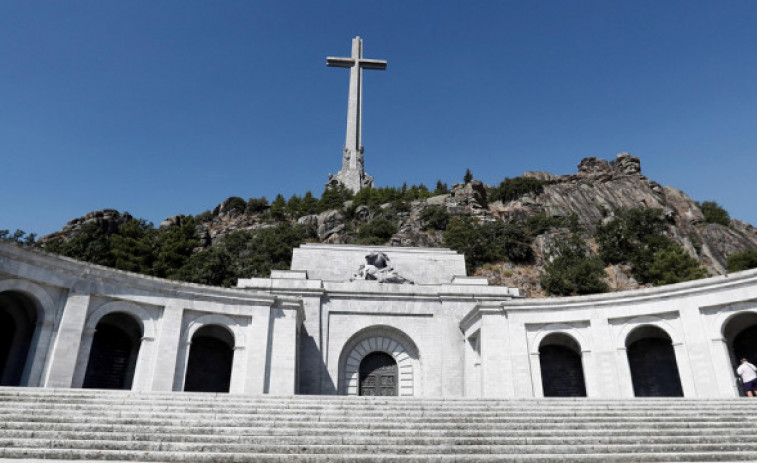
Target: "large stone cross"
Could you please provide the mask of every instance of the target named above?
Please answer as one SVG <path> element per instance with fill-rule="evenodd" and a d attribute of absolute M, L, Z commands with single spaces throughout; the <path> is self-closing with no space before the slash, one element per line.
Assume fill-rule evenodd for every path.
<path fill-rule="evenodd" d="M 367 59 L 363 58 L 363 43 L 359 36 L 352 39 L 352 53 L 350 58 L 334 57 L 327 57 L 327 66 L 334 67 L 350 68 L 350 79 L 346 139 L 343 154 L 342 169 L 336 176 L 330 176 L 330 184 L 341 184 L 355 192 L 363 188 L 372 186 L 373 178 L 365 174 L 363 157 L 364 149 L 362 145 L 362 69 L 386 70 L 387 62 L 383 60 Z"/>

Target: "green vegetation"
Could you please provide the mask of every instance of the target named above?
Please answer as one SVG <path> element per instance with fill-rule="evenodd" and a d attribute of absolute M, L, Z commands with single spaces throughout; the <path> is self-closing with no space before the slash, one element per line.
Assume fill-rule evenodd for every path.
<path fill-rule="evenodd" d="M 516 263 L 529 263 L 533 261 L 533 252 L 530 246 L 531 240 L 523 228 L 498 222 L 488 222 L 482 225 L 475 224 L 470 218 L 452 217 L 449 221 L 443 236 L 445 245 L 464 254 L 468 273 L 472 273 L 480 265 L 506 260 Z"/>
<path fill-rule="evenodd" d="M 585 243 L 576 233 L 569 238 L 560 240 L 556 245 L 550 261 L 545 267 L 545 273 L 541 278 L 541 285 L 549 295 L 579 295 L 606 292 L 609 288 L 603 280 L 605 275 L 604 264 L 600 258 L 590 255 Z"/>
<path fill-rule="evenodd" d="M 258 198 L 251 198 L 247 201 L 246 210 L 246 214 L 255 214 L 263 212 L 268 209 L 269 205 L 268 201 L 265 196 Z"/>
<path fill-rule="evenodd" d="M 740 252 L 735 252 L 728 256 L 727 263 L 727 270 L 730 272 L 734 272 L 756 268 L 757 268 L 757 249 L 748 249 Z"/>
<path fill-rule="evenodd" d="M 674 245 L 659 250 L 655 255 L 649 267 L 649 272 L 650 280 L 656 285 L 664 285 L 697 279 L 704 278 L 706 275 L 705 269 L 700 266 L 698 261 L 692 257 L 680 246 Z"/>
<path fill-rule="evenodd" d="M 540 213 L 528 217 L 526 221 L 526 228 L 529 234 L 533 236 L 537 236 L 549 230 L 565 228 L 574 233 L 578 233 L 581 229 L 577 214 L 571 214 L 568 216 L 561 217 L 555 216 L 547 216 L 546 214 Z"/>
<path fill-rule="evenodd" d="M 630 263 L 633 277 L 640 283 L 667 284 L 704 277 L 704 273 L 698 262 L 662 233 L 668 228 L 660 209 L 639 208 L 615 211 L 616 218 L 598 227 L 595 237 L 599 245 L 599 254 L 606 264 Z M 669 265 L 672 269 L 664 270 L 663 265 Z"/>
<path fill-rule="evenodd" d="M 358 243 L 362 244 L 377 245 L 382 245 L 387 243 L 393 234 L 394 235 L 398 230 L 397 224 L 385 217 L 376 217 L 371 221 L 361 226 L 357 235 L 358 239 Z"/>
<path fill-rule="evenodd" d="M 536 178 L 522 177 L 505 178 L 498 187 L 489 189 L 488 198 L 490 202 L 498 201 L 506 202 L 515 200 L 527 194 L 533 194 L 537 195 L 543 191 L 544 183 Z"/>
<path fill-rule="evenodd" d="M 445 206 L 433 205 L 433 206 L 429 206 L 420 213 L 420 218 L 422 223 L 421 230 L 445 230 L 450 219 L 450 215 Z"/>
<path fill-rule="evenodd" d="M 0 230 L 0 241 L 8 241 L 26 244 L 35 244 L 36 240 L 36 234 L 32 233 L 28 234 L 25 231 L 17 229 L 12 235 L 8 230 Z"/>
<path fill-rule="evenodd" d="M 474 178 L 473 175 L 469 169 L 466 169 L 466 171 L 463 178 L 463 182 L 466 184 L 470 183 L 473 179 Z"/>
<path fill-rule="evenodd" d="M 342 185 L 334 186 L 329 185 L 325 189 L 319 201 L 317 210 L 319 213 L 330 210 L 342 210 L 345 202 L 351 200 L 353 197 L 353 193 Z"/>
<path fill-rule="evenodd" d="M 701 203 L 697 203 L 697 205 L 701 210 L 704 216 L 705 223 L 714 223 L 726 226 L 730 226 L 730 217 L 728 212 L 716 202 L 712 201 L 706 201 Z"/>
<path fill-rule="evenodd" d="M 193 255 L 178 271 L 177 277 L 183 280 L 197 283 L 230 287 L 235 284 L 238 278 L 267 277 L 272 269 L 288 269 L 291 263 L 293 248 L 315 237 L 313 229 L 287 223 L 281 223 L 275 226 L 253 231 L 237 231 L 229 234 L 218 244 Z"/>

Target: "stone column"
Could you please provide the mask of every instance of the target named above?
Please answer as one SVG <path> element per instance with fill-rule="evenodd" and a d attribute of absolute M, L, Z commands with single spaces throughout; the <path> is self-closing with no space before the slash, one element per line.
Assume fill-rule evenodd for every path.
<path fill-rule="evenodd" d="M 298 328 L 301 321 L 300 314 L 302 309 L 298 306 L 281 304 L 271 308 L 269 348 L 269 360 L 266 366 L 267 373 L 266 377 L 265 392 L 274 395 L 289 395 L 297 393 L 298 338 Z"/>
<path fill-rule="evenodd" d="M 91 297 L 87 286 L 79 288 L 76 284 L 69 294 L 64 309 L 50 359 L 49 366 L 44 383 L 44 387 L 53 387 L 68 388 L 72 387 L 78 354 Z"/>
<path fill-rule="evenodd" d="M 509 322 L 501 308 L 481 308 L 481 352 L 483 369 L 482 374 L 482 397 L 514 397 L 513 370 L 509 352 L 510 348 L 508 335 L 509 327 Z"/>
<path fill-rule="evenodd" d="M 540 398 L 544 397 L 544 393 L 543 388 L 541 367 L 540 362 L 540 352 L 530 352 L 531 378 L 533 390 L 533 397 Z"/>
<path fill-rule="evenodd" d="M 681 342 L 673 343 L 674 352 L 684 397 L 691 398 L 697 397 L 697 393 L 691 369 L 687 351 L 685 344 Z"/>
<path fill-rule="evenodd" d="M 152 377 L 155 370 L 155 353 L 154 348 L 156 343 L 154 337 L 144 336 L 140 340 L 140 347 L 138 353 L 137 361 L 134 372 L 134 376 L 132 382 L 132 390 L 139 391 L 147 391 L 151 390 Z"/>
<path fill-rule="evenodd" d="M 592 398 L 600 396 L 596 382 L 597 373 L 596 375 L 594 358 L 591 350 L 585 349 L 581 351 L 581 360 L 583 377 L 586 390 L 586 394 L 587 398 Z"/>
<path fill-rule="evenodd" d="M 177 358 L 177 362 L 174 376 L 173 391 L 183 391 L 190 349 L 192 344 L 191 339 L 182 341 Z"/>
<path fill-rule="evenodd" d="M 32 341 L 28 359 L 22 377 L 21 384 L 31 387 L 42 386 L 42 380 L 45 367 L 45 359 L 50 348 L 50 344 L 54 333 L 54 325 L 53 320 L 38 321 Z"/>
<path fill-rule="evenodd" d="M 711 340 L 711 349 L 714 373 L 717 381 L 719 397 L 739 397 L 739 391 L 735 371 L 732 365 L 731 358 L 726 339 L 722 337 L 718 337 Z"/>
<path fill-rule="evenodd" d="M 246 328 L 246 336 L 248 348 L 246 358 L 247 366 L 246 364 L 245 394 L 263 394 L 265 389 L 267 370 L 268 357 L 271 320 L 271 307 L 254 307 L 251 323 Z"/>
<path fill-rule="evenodd" d="M 632 375 L 628 358 L 627 349 L 626 347 L 619 347 L 616 351 L 616 363 L 620 388 L 620 398 L 631 398 L 635 397 L 635 394 L 633 386 Z"/>
<path fill-rule="evenodd" d="M 81 388 L 85 379 L 87 367 L 91 351 L 94 336 L 97 330 L 93 328 L 83 330 L 81 340 L 75 371 L 72 383 L 72 387 L 77 388 Z"/>
<path fill-rule="evenodd" d="M 245 392 L 246 370 L 246 358 L 247 350 L 245 345 L 234 345 L 233 354 L 229 393 L 241 394 Z"/>
<path fill-rule="evenodd" d="M 160 321 L 156 350 L 154 369 L 152 376 L 152 384 L 150 389 L 154 391 L 169 391 L 173 390 L 174 379 L 177 371 L 177 365 L 181 332 L 181 327 L 183 315 L 183 306 L 178 302 L 172 302 L 165 306 Z"/>

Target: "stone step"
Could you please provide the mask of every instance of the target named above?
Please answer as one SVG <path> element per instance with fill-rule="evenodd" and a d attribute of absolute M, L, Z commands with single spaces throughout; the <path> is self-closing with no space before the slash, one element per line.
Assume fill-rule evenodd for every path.
<path fill-rule="evenodd" d="M 0 448 L 50 449 L 157 452 L 182 452 L 297 454 L 330 454 L 337 455 L 346 453 L 381 454 L 468 454 L 499 454 L 497 455 L 559 453 L 566 454 L 603 453 L 607 454 L 643 452 L 648 453 L 697 453 L 725 451 L 740 452 L 757 452 L 756 442 L 706 443 L 667 443 L 663 444 L 649 443 L 604 444 L 600 443 L 579 444 L 569 443 L 485 445 L 450 444 L 434 445 L 395 445 L 383 443 L 369 444 L 258 444 L 252 437 L 246 442 L 214 444 L 210 443 L 183 443 L 117 440 L 9 439 L 0 440 Z"/>
<path fill-rule="evenodd" d="M 47 441 L 105 441 L 117 439 L 121 441 L 149 442 L 166 444 L 171 443 L 226 444 L 251 443 L 262 445 L 278 444 L 291 446 L 300 445 L 312 446 L 323 445 L 410 445 L 421 446 L 450 445 L 461 446 L 522 445 L 557 445 L 600 444 L 604 445 L 633 444 L 708 444 L 755 443 L 753 432 L 743 431 L 739 434 L 712 434 L 688 435 L 681 433 L 667 435 L 655 433 L 627 432 L 610 435 L 598 432 L 556 436 L 548 433 L 538 436 L 532 434 L 475 436 L 451 436 L 447 435 L 425 436 L 416 433 L 391 436 L 380 436 L 369 433 L 354 433 L 344 430 L 339 434 L 282 435 L 240 434 L 229 435 L 170 433 L 153 433 L 139 432 L 123 433 L 80 431 L 75 432 L 45 431 L 0 431 L 0 446 L 13 441 L 7 447 L 13 447 L 30 440 Z"/>
<path fill-rule="evenodd" d="M 27 459 L 213 462 L 220 461 L 259 462 L 334 462 L 401 461 L 405 462 L 570 461 L 751 461 L 757 453 L 757 443 L 751 428 L 752 417 L 757 413 L 757 401 L 739 400 L 641 399 L 635 400 L 547 399 L 501 400 L 322 397 L 270 397 L 191 393 L 144 393 L 124 391 L 0 388 L 0 459 Z"/>
<path fill-rule="evenodd" d="M 146 426 L 140 423 L 131 425 L 96 424 L 84 422 L 77 423 L 0 422 L 0 436 L 11 437 L 16 433 L 52 432 L 57 433 L 114 433 L 129 435 L 142 433 L 155 434 L 189 433 L 189 434 L 226 436 L 230 435 L 241 436 L 259 435 L 292 436 L 365 435 L 397 437 L 408 435 L 408 428 L 392 426 L 364 428 L 325 426 L 276 427 L 263 425 L 256 427 L 220 427 L 199 425 L 191 426 Z M 726 436 L 753 435 L 753 430 L 718 423 L 719 427 L 714 425 L 692 426 L 671 425 L 637 426 L 619 424 L 613 428 L 605 426 L 570 426 L 538 428 L 518 426 L 500 426 L 476 427 L 466 426 L 454 428 L 450 426 L 437 426 L 433 428 L 411 428 L 413 436 L 426 437 L 482 437 L 499 436 L 506 432 L 508 436 L 525 436 L 540 437 L 557 435 L 564 439 L 578 436 L 597 435 L 601 436 L 632 435 L 643 436 L 652 435 L 667 436 L 722 435 Z"/>
<path fill-rule="evenodd" d="M 437 418 L 432 416 L 424 418 L 398 418 L 394 420 L 347 417 L 343 419 L 324 417 L 314 421 L 292 416 L 262 416 L 239 417 L 233 420 L 226 416 L 221 415 L 201 420 L 190 418 L 156 416 L 149 413 L 136 412 L 127 416 L 91 415 L 73 413 L 69 414 L 48 414 L 30 415 L 25 413 L 4 415 L 4 419 L 10 421 L 23 421 L 33 423 L 97 423 L 189 426 L 198 424 L 224 426 L 251 426 L 265 424 L 282 427 L 314 426 L 323 427 L 349 424 L 358 427 L 380 428 L 384 426 L 414 429 L 421 427 L 433 428 L 479 426 L 493 427 L 497 426 L 512 427 L 517 426 L 541 429 L 556 427 L 575 427 L 585 425 L 600 427 L 626 426 L 630 424 L 653 426 L 688 427 L 695 425 L 713 425 L 738 426 L 748 421 L 748 417 L 741 418 L 729 416 L 700 416 L 688 418 L 684 421 L 676 418 L 666 419 L 655 417 L 644 417 L 619 420 L 615 418 L 594 418 L 568 417 L 545 421 L 526 417 L 502 418 L 481 420 L 463 416 L 456 418 Z"/>
<path fill-rule="evenodd" d="M 294 454 L 283 455 L 239 453 L 219 453 L 143 452 L 121 451 L 85 451 L 61 449 L 40 450 L 36 449 L 0 449 L 0 459 L 22 459 L 21 463 L 30 463 L 30 458 L 43 458 L 48 463 L 60 463 L 75 460 L 92 462 L 106 460 L 113 462 L 121 461 L 211 463 L 223 462 L 236 463 L 373 463 L 379 462 L 384 463 L 485 463 L 492 462 L 515 463 L 543 463 L 566 462 L 580 463 L 677 462 L 719 462 L 754 461 L 753 455 L 748 452 L 730 451 L 708 452 L 690 452 L 678 454 L 637 452 L 607 454 L 603 453 L 568 454 L 553 453 L 539 454 L 509 454 L 505 455 L 465 454 L 447 455 L 429 454 L 425 455 L 391 454 L 373 454 L 351 453 L 336 455 L 316 455 Z"/>
<path fill-rule="evenodd" d="M 558 403 L 511 406 L 467 407 L 439 406 L 439 407 L 377 404 L 369 406 L 357 403 L 347 403 L 338 405 L 312 406 L 294 406 L 283 404 L 266 404 L 252 405 L 231 403 L 222 401 L 199 405 L 188 402 L 167 403 L 155 402 L 151 403 L 135 402 L 71 401 L 61 398 L 54 401 L 48 400 L 0 402 L 0 408 L 26 407 L 37 408 L 73 408 L 126 409 L 136 407 L 155 410 L 168 410 L 180 407 L 189 411 L 218 410 L 237 411 L 246 413 L 258 411 L 279 411 L 290 410 L 296 412 L 317 412 L 330 411 L 346 413 L 356 410 L 379 411 L 387 411 L 400 413 L 429 412 L 462 412 L 479 413 L 483 412 L 496 413 L 530 412 L 551 413 L 575 413 L 587 411 L 596 412 L 601 411 L 612 412 L 655 411 L 683 412 L 738 410 L 752 412 L 757 411 L 757 407 L 741 403 L 734 403 L 727 405 L 715 405 L 692 403 L 681 406 L 671 406 L 661 403 L 648 406 L 600 406 L 589 403 L 585 405 L 563 405 Z"/>

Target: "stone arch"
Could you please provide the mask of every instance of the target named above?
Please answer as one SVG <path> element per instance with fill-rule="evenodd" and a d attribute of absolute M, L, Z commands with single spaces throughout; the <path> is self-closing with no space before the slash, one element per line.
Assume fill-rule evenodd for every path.
<path fill-rule="evenodd" d="M 132 345 L 132 358 L 130 355 L 130 365 L 126 383 L 129 389 L 142 390 L 148 390 L 155 360 L 155 345 L 156 330 L 155 311 L 135 303 L 127 301 L 112 301 L 106 303 L 89 313 L 85 322 L 73 383 L 74 387 L 84 387 L 94 342 L 96 347 L 102 345 L 100 341 L 95 342 L 98 325 L 105 319 L 105 331 L 111 331 L 117 329 L 122 322 Z M 130 325 L 132 320 L 139 328 L 139 334 Z M 120 323 L 118 313 L 129 318 L 121 318 Z M 116 333 L 116 337 L 124 335 Z M 88 380 L 88 385 L 93 384 Z"/>
<path fill-rule="evenodd" d="M 618 349 L 625 349 L 627 346 L 627 339 L 631 333 L 639 328 L 646 326 L 653 326 L 658 328 L 664 332 L 671 340 L 672 344 L 683 344 L 683 338 L 678 331 L 669 321 L 657 316 L 649 315 L 633 318 L 625 323 L 619 333 L 616 339 L 616 345 Z"/>
<path fill-rule="evenodd" d="M 88 342 L 89 348 L 82 386 L 86 388 L 107 389 L 131 389 L 133 385 L 143 337 L 143 326 L 133 313 L 118 310 L 114 310 L 98 318 L 93 330 L 88 332 L 92 339 Z"/>
<path fill-rule="evenodd" d="M 231 367 L 228 390 L 215 392 L 243 392 L 244 367 L 245 359 L 243 355 L 246 340 L 240 322 L 228 316 L 220 314 L 204 314 L 190 321 L 183 330 L 181 337 L 182 342 L 179 355 L 180 360 L 177 364 L 174 380 L 174 390 L 183 391 L 187 384 L 187 376 L 192 374 L 190 370 L 190 359 L 193 341 L 198 332 L 203 336 L 207 335 L 224 343 L 232 350 Z M 193 358 L 191 367 L 195 367 L 198 361 Z M 220 344 L 215 343 L 217 349 L 223 348 Z M 201 344 L 209 344 L 202 341 Z M 211 340 L 210 344 L 214 344 Z"/>
<path fill-rule="evenodd" d="M 133 303 L 124 301 L 114 301 L 105 304 L 92 312 L 88 317 L 85 326 L 86 331 L 94 330 L 101 319 L 109 314 L 119 312 L 131 315 L 140 326 L 143 337 L 153 339 L 155 338 L 155 321 L 151 313 L 143 307 Z"/>
<path fill-rule="evenodd" d="M 757 360 L 757 309 L 729 312 L 726 316 L 722 318 L 719 330 L 728 352 L 728 357 L 730 361 L 731 371 L 735 371 L 740 364 L 740 359 L 745 358 L 754 365 Z M 737 383 L 738 395 L 745 396 L 743 384 L 739 380 Z"/>
<path fill-rule="evenodd" d="M 543 395 L 547 397 L 586 397 L 587 393 L 584 370 L 582 360 L 582 350 L 581 345 L 575 337 L 563 331 L 555 331 L 542 337 L 538 347 Z"/>
<path fill-rule="evenodd" d="M 683 397 L 683 389 L 674 347 L 674 341 L 669 332 L 662 328 L 657 324 L 646 323 L 636 326 L 627 333 L 625 340 L 625 346 L 630 372 L 634 395 L 638 397 L 660 396 L 673 397 Z"/>
<path fill-rule="evenodd" d="M 364 358 L 371 353 L 380 352 L 387 354 L 393 358 L 397 365 L 399 379 L 398 396 L 413 396 L 419 392 L 419 386 L 420 358 L 417 346 L 407 334 L 396 328 L 384 325 L 379 325 L 360 330 L 346 342 L 339 359 L 339 393 L 347 395 L 358 395 L 360 366 Z"/>
<path fill-rule="evenodd" d="M 4 325 L 0 329 L 0 349 L 0 385 L 31 386 L 39 385 L 52 336 L 55 317 L 55 302 L 45 289 L 38 285 L 21 279 L 7 279 L 0 282 L 0 324 Z"/>

